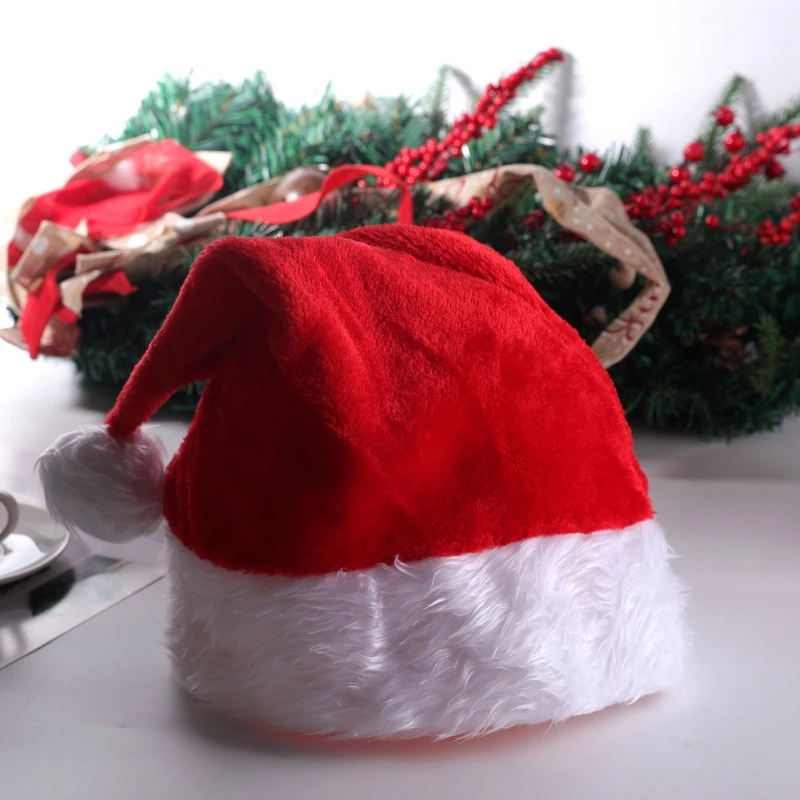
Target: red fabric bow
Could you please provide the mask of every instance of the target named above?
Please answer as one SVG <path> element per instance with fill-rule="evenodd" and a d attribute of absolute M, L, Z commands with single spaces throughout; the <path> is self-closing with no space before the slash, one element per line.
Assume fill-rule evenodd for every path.
<path fill-rule="evenodd" d="M 74 228 L 85 220 L 91 239 L 100 240 L 128 234 L 140 224 L 159 218 L 167 212 L 185 208 L 198 199 L 221 188 L 224 179 L 220 173 L 173 140 L 150 142 L 133 150 L 128 155 L 99 177 L 81 178 L 80 174 L 58 190 L 36 197 L 18 223 L 29 234 L 34 236 L 42 221 L 47 220 L 64 227 Z M 13 266 L 14 253 L 9 251 L 9 265 Z"/>
<path fill-rule="evenodd" d="M 127 234 L 142 224 L 159 218 L 169 211 L 193 206 L 199 198 L 220 189 L 223 181 L 221 174 L 174 141 L 147 142 L 131 150 L 124 158 L 82 177 L 80 170 L 62 189 L 34 198 L 18 222 L 19 228 L 33 236 L 45 220 L 72 229 L 83 223 L 87 226 L 89 239 L 97 241 Z M 294 201 L 228 212 L 230 218 L 280 224 L 296 221 L 312 213 L 330 193 L 367 176 L 380 177 L 398 185 L 400 193 L 397 221 L 402 224 L 413 224 L 413 204 L 409 188 L 401 179 L 383 168 L 367 165 L 346 165 L 331 169 L 319 190 Z M 20 317 L 20 331 L 33 359 L 40 353 L 42 337 L 49 321 L 54 318 L 68 325 L 77 323 L 77 315 L 63 304 L 57 277 L 71 266 L 77 254 L 71 253 L 49 267 L 36 286 L 30 290 Z M 85 296 L 107 293 L 126 295 L 136 291 L 123 271 L 112 270 L 92 281 L 84 291 Z M 23 251 L 12 242 L 8 250 L 10 268 L 19 262 Z"/>
<path fill-rule="evenodd" d="M 22 240 L 35 236 L 43 222 L 47 221 L 64 228 L 75 229 L 83 223 L 91 240 L 100 241 L 131 233 L 144 223 L 160 218 L 169 211 L 184 211 L 195 208 L 223 185 L 222 173 L 173 140 L 138 142 L 107 158 L 101 155 L 88 170 L 82 167 L 87 158 L 75 154 L 71 160 L 76 169 L 75 175 L 61 188 L 33 199 L 26 204 L 17 225 Z M 33 359 L 40 353 L 42 336 L 50 319 L 54 317 L 64 324 L 75 324 L 78 316 L 63 305 L 58 284 L 58 276 L 71 267 L 76 255 L 74 251 L 48 267 L 36 286 L 29 291 L 20 319 L 20 331 Z M 122 271 L 112 270 L 89 283 L 83 295 L 109 294 L 127 295 L 136 290 Z M 11 270 L 19 263 L 25 251 L 13 240 L 8 246 L 8 265 Z"/>
<path fill-rule="evenodd" d="M 71 254 L 51 268 L 46 274 L 40 286 L 29 294 L 21 314 L 19 326 L 31 358 L 37 358 L 40 351 L 42 336 L 49 320 L 53 317 L 66 324 L 75 324 L 79 316 L 64 306 L 59 288 L 57 278 L 59 273 L 70 265 L 76 254 Z M 87 286 L 83 293 L 84 297 L 106 294 L 125 296 L 134 293 L 135 289 L 122 270 L 112 270 L 99 276 Z"/>
<path fill-rule="evenodd" d="M 320 190 L 300 197 L 296 200 L 278 203 L 266 206 L 247 208 L 227 212 L 228 218 L 272 224 L 284 224 L 300 220 L 312 213 L 319 207 L 325 197 L 335 191 L 368 176 L 383 178 L 397 185 L 400 191 L 400 200 L 396 220 L 400 224 L 413 224 L 413 201 L 409 187 L 402 178 L 383 168 L 369 165 L 343 165 L 333 169 L 327 174 Z"/>

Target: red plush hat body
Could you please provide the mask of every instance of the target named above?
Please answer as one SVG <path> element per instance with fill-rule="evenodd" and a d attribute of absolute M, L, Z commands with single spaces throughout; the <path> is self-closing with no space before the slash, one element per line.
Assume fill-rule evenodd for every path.
<path fill-rule="evenodd" d="M 190 692 L 242 717 L 294 732 L 350 737 L 469 735 L 588 712 L 665 688 L 680 680 L 684 648 L 682 598 L 615 390 L 606 372 L 575 331 L 550 310 L 511 262 L 460 234 L 405 226 L 377 227 L 324 238 L 223 239 L 206 249 L 194 266 L 173 310 L 118 399 L 103 428 L 63 437 L 42 459 L 42 472 L 52 513 L 74 528 L 117 541 L 168 520 L 173 589 L 170 640 L 178 673 Z M 141 426 L 179 386 L 198 380 L 208 381 L 187 437 L 163 476 L 160 455 Z M 110 494 L 110 475 L 125 494 Z"/>

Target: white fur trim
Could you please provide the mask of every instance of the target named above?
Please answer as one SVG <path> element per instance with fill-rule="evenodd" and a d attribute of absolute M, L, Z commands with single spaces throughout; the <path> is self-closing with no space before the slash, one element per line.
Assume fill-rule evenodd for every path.
<path fill-rule="evenodd" d="M 163 521 L 164 449 L 159 439 L 141 429 L 125 441 L 114 439 L 102 426 L 86 426 L 58 438 L 36 463 L 50 515 L 72 532 L 82 531 L 107 542 L 120 543 L 158 530 Z"/>
<path fill-rule="evenodd" d="M 668 563 L 671 556 L 659 524 L 651 520 L 620 531 L 541 537 L 474 554 L 297 579 L 227 571 L 198 558 L 170 536 L 172 592 L 169 644 L 180 681 L 190 693 L 246 720 L 294 732 L 349 737 L 471 736 L 516 725 L 561 720 L 662 690 L 681 682 L 686 644 L 683 592 Z"/>

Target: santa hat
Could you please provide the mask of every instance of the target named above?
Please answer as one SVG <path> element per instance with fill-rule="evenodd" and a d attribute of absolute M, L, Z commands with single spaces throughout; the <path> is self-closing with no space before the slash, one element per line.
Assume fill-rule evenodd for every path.
<path fill-rule="evenodd" d="M 51 513 L 69 528 L 116 541 L 156 529 L 167 517 L 172 595 L 168 640 L 180 681 L 192 694 L 244 719 L 292 732 L 347 737 L 469 736 L 520 724 L 564 719 L 665 689 L 681 679 L 684 656 L 683 598 L 613 384 L 591 350 L 570 326 L 551 311 L 512 263 L 462 234 L 408 226 L 380 226 L 323 238 L 221 239 L 200 255 L 163 327 L 128 381 L 104 427 L 62 436 L 42 458 L 39 467 Z M 185 440 L 165 471 L 158 441 L 140 428 L 180 386 L 208 381 Z"/>

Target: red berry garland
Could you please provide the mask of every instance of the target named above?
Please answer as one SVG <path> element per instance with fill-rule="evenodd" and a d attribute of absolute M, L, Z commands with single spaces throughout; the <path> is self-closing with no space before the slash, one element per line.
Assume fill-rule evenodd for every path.
<path fill-rule="evenodd" d="M 465 231 L 466 223 L 469 219 L 482 219 L 493 207 L 493 199 L 486 197 L 472 197 L 467 205 L 454 209 L 449 210 L 439 217 L 434 217 L 427 222 L 427 227 L 460 231 Z"/>
<path fill-rule="evenodd" d="M 656 226 L 663 234 L 667 244 L 674 245 L 686 236 L 688 224 L 695 215 L 699 204 L 727 197 L 730 192 L 742 188 L 759 172 L 770 179 L 780 179 L 786 172 L 775 156 L 789 153 L 791 139 L 800 138 L 800 124 L 777 126 L 755 136 L 755 144 L 747 153 L 748 141 L 738 129 L 725 136 L 723 146 L 732 155 L 719 173 L 709 171 L 695 175 L 685 166 L 673 166 L 668 173 L 670 182 L 632 193 L 626 200 L 625 207 L 629 217 L 645 222 L 658 219 Z M 484 130 L 495 127 L 499 110 L 512 99 L 522 83 L 533 78 L 539 69 L 565 57 L 559 50 L 553 48 L 538 55 L 527 65 L 495 85 L 490 84 L 476 106 L 474 113 L 461 115 L 441 142 L 431 139 L 419 148 L 406 148 L 386 167 L 410 184 L 439 177 L 446 168 L 449 159 L 460 154 L 464 143 L 481 136 Z M 467 221 L 482 219 L 493 207 L 493 199 L 474 197 L 466 205 L 429 220 L 430 227 L 464 231 Z M 787 244 L 795 227 L 800 227 L 800 194 L 792 200 L 790 214 L 776 223 L 769 220 L 762 223 L 757 232 L 758 239 L 763 244 Z M 577 166 L 587 175 L 602 170 L 603 161 L 595 152 L 581 155 Z M 701 141 L 690 142 L 684 150 L 685 162 L 696 165 L 705 158 L 705 147 Z M 572 183 L 576 176 L 575 167 L 564 162 L 553 171 L 556 178 Z M 727 105 L 716 109 L 715 120 L 721 126 L 732 125 L 736 116 Z M 523 220 L 527 228 L 535 230 L 542 225 L 543 212 L 532 212 Z M 714 213 L 706 215 L 703 222 L 711 230 L 720 228 L 720 218 Z M 379 185 L 388 185 L 389 181 L 379 179 Z"/>
<path fill-rule="evenodd" d="M 667 174 L 671 183 L 645 189 L 630 195 L 626 201 L 626 210 L 631 218 L 645 221 L 658 219 L 657 228 L 663 233 L 668 244 L 676 244 L 686 233 L 686 225 L 675 222 L 673 212 L 681 209 L 687 216 L 694 214 L 698 204 L 725 197 L 732 191 L 742 188 L 756 175 L 761 173 L 772 179 L 782 177 L 785 169 L 774 157 L 789 152 L 791 139 L 800 138 L 800 124 L 775 127 L 756 136 L 757 146 L 746 153 L 742 153 L 749 143 L 739 131 L 732 132 L 725 140 L 725 148 L 735 152 L 720 173 L 710 171 L 694 176 L 688 168 L 681 166 L 672 167 Z M 762 244 L 784 244 L 789 241 L 791 230 L 800 224 L 800 201 L 792 209 L 793 213 L 777 224 L 767 220 L 759 229 L 758 236 Z M 706 227 L 719 228 L 719 218 L 713 213 L 705 218 Z M 717 118 L 729 119 L 727 115 L 720 115 L 717 111 Z"/>
<path fill-rule="evenodd" d="M 460 154 L 462 148 L 467 142 L 481 137 L 485 129 L 495 128 L 499 111 L 515 97 L 517 89 L 524 83 L 535 78 L 539 70 L 553 62 L 563 61 L 564 55 L 559 49 L 552 48 L 537 55 L 532 61 L 509 76 L 500 80 L 497 85 L 490 84 L 477 104 L 473 113 L 462 114 L 441 141 L 431 138 L 420 147 L 412 148 L 403 148 L 398 156 L 387 164 L 386 168 L 402 178 L 410 185 L 439 177 L 445 170 L 450 159 Z M 388 181 L 379 178 L 378 185 L 389 185 Z"/>

